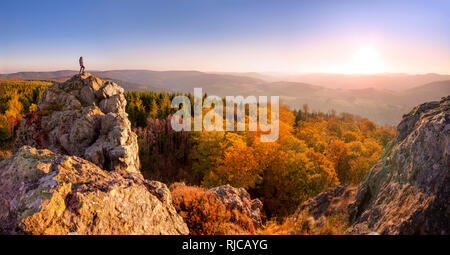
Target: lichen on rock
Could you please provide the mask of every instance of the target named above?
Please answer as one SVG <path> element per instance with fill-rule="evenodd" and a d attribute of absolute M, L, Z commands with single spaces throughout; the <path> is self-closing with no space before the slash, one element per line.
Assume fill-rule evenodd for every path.
<path fill-rule="evenodd" d="M 17 153 L 0 163 L 0 233 L 9 234 L 115 234 L 189 234 L 187 227 L 172 205 L 170 192 L 164 184 L 157 182 L 144 180 L 140 175 L 132 173 L 122 174 L 115 172 L 107 172 L 90 162 L 79 157 L 56 154 L 48 150 L 40 150 L 24 145 Z"/>

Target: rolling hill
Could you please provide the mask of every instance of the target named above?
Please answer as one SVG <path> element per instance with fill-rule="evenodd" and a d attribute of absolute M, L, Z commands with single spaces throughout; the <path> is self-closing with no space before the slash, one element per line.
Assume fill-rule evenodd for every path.
<path fill-rule="evenodd" d="M 410 111 L 413 106 L 427 101 L 438 100 L 442 97 L 450 95 L 450 76 L 430 74 L 426 75 L 412 75 L 392 74 L 367 76 L 339 75 L 315 75 L 317 83 L 289 81 L 280 81 L 268 80 L 266 76 L 255 73 L 209 73 L 194 71 L 161 71 L 139 70 L 113 70 L 109 71 L 92 71 L 92 73 L 104 79 L 111 80 L 122 86 L 127 90 L 139 90 L 164 91 L 192 93 L 195 87 L 202 88 L 204 93 L 221 96 L 238 95 L 270 96 L 278 95 L 283 103 L 293 108 L 301 108 L 304 104 L 308 104 L 312 110 L 328 112 L 333 109 L 338 112 L 347 112 L 367 118 L 381 125 L 395 125 L 401 119 L 402 115 Z M 78 72 L 67 70 L 51 72 L 25 72 L 9 74 L 1 74 L 0 79 L 15 79 L 64 80 Z M 349 89 L 341 89 L 338 87 L 348 81 Z M 310 81 L 313 75 L 296 77 Z M 332 86 L 332 79 L 336 77 L 336 83 Z M 368 83 L 369 77 L 375 78 Z M 324 78 L 328 79 L 325 87 Z M 356 87 L 358 80 L 361 85 Z M 322 81 L 318 80 L 321 76 Z"/>

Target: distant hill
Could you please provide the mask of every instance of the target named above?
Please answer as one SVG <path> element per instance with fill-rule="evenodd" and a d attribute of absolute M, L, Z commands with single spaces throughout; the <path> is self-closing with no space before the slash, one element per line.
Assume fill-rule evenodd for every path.
<path fill-rule="evenodd" d="M 112 70 L 110 71 L 93 71 L 92 73 L 104 79 L 112 80 L 128 90 L 143 90 L 193 93 L 193 89 L 197 87 L 202 88 L 204 93 L 221 96 L 236 95 L 242 95 L 269 96 L 278 95 L 283 103 L 293 108 L 301 108 L 304 104 L 308 104 L 312 110 L 327 112 L 333 109 L 338 112 L 346 112 L 365 117 L 381 125 L 396 125 L 401 119 L 402 115 L 410 111 L 413 106 L 429 101 L 438 100 L 442 97 L 450 95 L 450 76 L 430 74 L 424 75 L 413 75 L 393 74 L 365 76 L 341 75 L 329 74 L 296 76 L 296 78 L 306 78 L 303 82 L 285 81 L 275 81 L 257 73 L 209 73 L 194 71 L 161 71 L 139 70 Z M 0 79 L 16 79 L 65 80 L 78 71 L 65 70 L 52 72 L 25 72 L 0 75 Z M 344 84 L 347 80 L 350 89 L 339 89 L 340 84 Z M 311 79 L 319 83 L 310 83 Z M 333 78 L 337 79 L 333 86 Z M 357 81 L 362 82 L 357 87 Z M 319 81 L 317 77 L 323 77 Z M 369 80 L 370 76 L 375 80 Z M 388 82 L 392 82 L 391 87 Z"/>
<path fill-rule="evenodd" d="M 0 79 L 5 80 L 65 80 L 78 73 L 77 71 L 67 70 L 60 70 L 62 71 L 42 72 L 22 72 L 7 74 L 0 74 Z"/>
<path fill-rule="evenodd" d="M 114 82 L 119 85 L 125 88 L 126 88 L 127 91 L 149 91 L 147 90 L 158 92 L 167 91 L 165 92 L 170 92 L 170 90 L 159 88 L 154 87 L 137 83 L 129 82 L 117 79 L 113 79 L 108 77 L 102 77 L 102 79 L 107 80 Z"/>
<path fill-rule="evenodd" d="M 237 88 L 238 90 L 250 85 L 262 83 L 263 81 L 253 78 L 241 76 L 214 74 L 195 71 L 159 71 L 137 70 L 119 70 L 115 71 L 92 72 L 99 77 L 107 77 L 145 85 L 163 89 L 184 92 L 193 92 L 193 89 L 197 87 L 203 88 L 207 91 L 212 93 L 216 91 L 219 94 L 227 93 L 229 91 L 235 93 Z"/>
<path fill-rule="evenodd" d="M 195 71 L 161 71 L 139 70 L 113 70 L 109 71 L 91 71 L 89 72 L 103 79 L 108 79 L 118 81 L 126 90 L 134 90 L 138 87 L 138 90 L 146 89 L 150 90 L 155 89 L 169 91 L 192 92 L 194 88 L 199 87 L 211 93 L 216 92 L 220 95 L 224 93 L 234 93 L 245 87 L 255 84 L 263 83 L 263 81 L 258 79 L 242 76 L 206 73 Z M 8 74 L 0 74 L 0 79 L 9 80 L 13 79 L 20 80 L 65 80 L 77 73 L 77 71 L 63 70 L 64 71 L 44 72 L 23 72 Z"/>
<path fill-rule="evenodd" d="M 417 101 L 421 101 L 423 100 L 427 101 L 431 101 L 439 97 L 442 97 L 450 94 L 450 79 L 445 81 L 433 82 L 420 86 L 410 89 L 404 92 L 404 99 L 407 101 L 413 100 Z"/>
<path fill-rule="evenodd" d="M 348 75 L 346 74 L 306 74 L 294 75 L 275 73 L 263 73 L 260 77 L 265 80 L 274 79 L 286 81 L 309 83 L 324 87 L 338 89 L 363 89 L 372 87 L 378 89 L 383 89 L 397 91 L 402 91 L 410 89 L 414 87 L 433 82 L 440 81 L 450 80 L 450 75 L 432 74 L 421 74 L 417 75 L 401 74 L 367 74 L 369 75 L 361 74 Z M 241 74 L 246 76 L 246 73 Z M 252 76 L 256 76 L 253 73 Z"/>

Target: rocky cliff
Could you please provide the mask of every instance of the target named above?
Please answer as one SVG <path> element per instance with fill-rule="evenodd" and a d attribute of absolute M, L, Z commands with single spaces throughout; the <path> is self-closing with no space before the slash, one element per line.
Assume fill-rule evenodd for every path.
<path fill-rule="evenodd" d="M 123 93 L 124 89 L 110 81 L 104 81 L 88 73 L 73 76 L 73 77 L 65 82 L 48 87 L 44 92 L 38 104 L 39 111 L 26 115 L 19 128 L 16 143 L 16 150 L 22 146 L 27 145 L 42 149 L 48 149 L 56 153 L 77 156 L 88 160 L 105 170 L 112 171 L 112 170 L 139 173 L 139 164 L 137 138 L 136 134 L 131 131 L 131 125 L 125 112 L 126 102 Z"/>
<path fill-rule="evenodd" d="M 396 137 L 387 147 L 385 152 L 376 164 L 367 174 L 358 189 L 355 202 L 350 207 L 352 226 L 348 231 L 358 233 L 373 231 L 383 234 L 450 234 L 450 96 L 444 98 L 439 102 L 430 102 L 418 106 L 405 116 L 398 126 Z"/>
<path fill-rule="evenodd" d="M 426 103 L 416 107 L 409 113 L 405 115 L 397 128 L 397 134 L 387 147 L 384 153 L 366 175 L 361 183 L 357 188 L 345 186 L 340 186 L 335 189 L 324 192 L 299 207 L 296 217 L 307 214 L 315 225 L 321 225 L 332 217 L 338 215 L 346 217 L 349 225 L 346 232 L 353 234 L 366 234 L 375 232 L 381 234 L 450 234 L 450 95 L 440 101 Z"/>
<path fill-rule="evenodd" d="M 15 154 L 0 163 L 0 234 L 189 234 L 187 226 L 172 205 L 171 195 L 166 185 L 158 182 L 145 180 L 139 172 L 139 166 L 137 137 L 132 131 L 125 109 L 126 104 L 122 88 L 111 82 L 101 80 L 92 75 L 86 73 L 82 75 L 76 75 L 64 83 L 53 85 L 45 90 L 38 104 L 39 110 L 29 114 L 24 118 L 19 129 Z"/>

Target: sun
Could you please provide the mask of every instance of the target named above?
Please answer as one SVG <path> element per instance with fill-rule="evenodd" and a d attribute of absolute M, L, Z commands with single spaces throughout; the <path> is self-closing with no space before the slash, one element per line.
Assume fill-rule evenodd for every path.
<path fill-rule="evenodd" d="M 347 72 L 357 74 L 368 74 L 381 73 L 384 71 L 384 67 L 383 62 L 379 53 L 375 48 L 369 47 L 360 47 L 354 54 L 351 60 L 351 63 L 348 68 Z"/>

